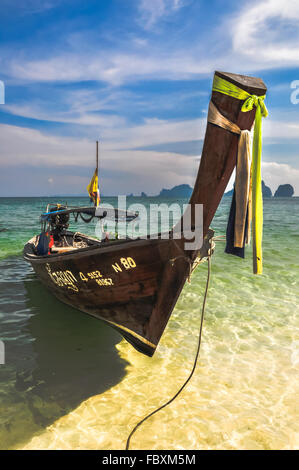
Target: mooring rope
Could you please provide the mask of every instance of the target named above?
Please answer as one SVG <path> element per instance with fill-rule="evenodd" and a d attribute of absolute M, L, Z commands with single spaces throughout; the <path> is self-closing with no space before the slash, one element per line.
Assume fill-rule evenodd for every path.
<path fill-rule="evenodd" d="M 184 383 L 172 398 L 155 410 L 147 415 L 142 420 L 137 423 L 129 435 L 127 439 L 126 446 L 126 450 L 129 450 L 130 442 L 131 439 L 136 430 L 148 419 L 155 414 L 170 404 L 176 399 L 186 386 L 191 379 L 195 371 L 199 355 L 200 350 L 202 333 L 204 316 L 207 296 L 209 287 L 211 271 L 211 257 L 212 251 L 210 248 L 208 256 L 208 271 L 205 290 L 202 307 L 201 314 L 201 318 L 198 339 L 198 344 L 196 353 L 192 369 L 188 377 Z"/>

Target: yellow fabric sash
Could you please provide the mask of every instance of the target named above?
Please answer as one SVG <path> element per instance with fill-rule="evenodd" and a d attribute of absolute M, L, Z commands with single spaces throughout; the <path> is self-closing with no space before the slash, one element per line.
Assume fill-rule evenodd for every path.
<path fill-rule="evenodd" d="M 262 241 L 263 219 L 263 202 L 262 197 L 261 174 L 262 134 L 261 129 L 262 121 L 262 117 L 266 117 L 268 113 L 267 109 L 264 103 L 265 95 L 261 96 L 252 95 L 233 84 L 215 75 L 213 85 L 213 91 L 219 92 L 231 96 L 240 100 L 245 100 L 241 109 L 242 112 L 247 112 L 252 110 L 255 105 L 256 109 L 252 151 L 252 204 L 253 258 L 253 270 L 255 274 L 262 274 Z"/>

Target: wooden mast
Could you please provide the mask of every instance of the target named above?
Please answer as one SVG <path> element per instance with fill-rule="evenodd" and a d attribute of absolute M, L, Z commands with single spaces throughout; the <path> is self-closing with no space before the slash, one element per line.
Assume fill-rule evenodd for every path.
<path fill-rule="evenodd" d="M 98 141 L 96 141 L 96 165 L 97 177 L 98 175 Z"/>
<path fill-rule="evenodd" d="M 96 142 L 96 174 L 98 178 L 98 139 Z M 97 195 L 94 202 L 94 204 L 97 208 Z M 97 190 L 98 192 L 98 188 L 97 186 Z"/>

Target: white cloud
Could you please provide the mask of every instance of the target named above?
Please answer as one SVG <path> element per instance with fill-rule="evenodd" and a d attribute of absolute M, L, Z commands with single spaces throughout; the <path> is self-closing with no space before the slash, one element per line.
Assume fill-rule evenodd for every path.
<path fill-rule="evenodd" d="M 6 105 L 5 110 L 10 113 L 15 115 L 33 119 L 58 122 L 78 124 L 92 126 L 96 126 L 99 128 L 109 128 L 124 125 L 125 119 L 120 116 L 114 115 L 101 114 L 94 112 L 87 112 L 83 109 L 80 109 L 76 106 L 71 106 L 67 111 L 62 111 L 47 109 L 46 105 L 30 104 L 24 105 Z"/>
<path fill-rule="evenodd" d="M 79 124 L 85 126 L 81 128 L 81 133 L 87 136 L 93 133 L 102 135 L 102 130 L 107 128 L 116 129 L 126 128 L 127 124 L 126 118 L 122 116 L 122 112 L 126 113 L 128 108 L 133 109 L 136 115 L 144 113 L 144 110 L 151 114 L 167 111 L 170 114 L 172 110 L 184 109 L 185 102 L 203 97 L 207 97 L 208 93 L 203 91 L 185 92 L 167 92 L 154 97 L 150 94 L 144 96 L 137 92 L 133 93 L 132 91 L 115 89 L 110 87 L 90 89 L 72 90 L 65 90 L 63 86 L 63 91 L 54 89 L 54 94 L 45 93 L 39 98 L 23 101 L 19 101 L 18 104 L 5 104 L 5 111 L 15 115 L 33 119 L 71 124 Z"/>
<path fill-rule="evenodd" d="M 198 161 L 193 157 L 179 154 L 153 151 L 133 150 L 128 149 L 133 145 L 130 138 L 139 132 L 137 141 L 145 145 L 152 141 L 152 134 L 158 133 L 160 137 L 155 141 L 163 141 L 163 134 L 166 129 L 177 132 L 176 138 L 189 137 L 189 123 L 182 123 L 172 124 L 154 121 L 138 129 L 138 126 L 128 134 L 124 130 L 118 145 L 109 141 L 104 141 L 100 148 L 100 165 L 101 169 L 111 173 L 122 173 L 127 176 L 118 181 L 111 177 L 104 181 L 102 186 L 106 194 L 114 194 L 121 190 L 125 192 L 137 192 L 145 191 L 151 194 L 156 194 L 162 187 L 171 187 L 176 184 L 185 183 L 193 184 L 198 166 Z M 1 152 L 0 163 L 2 169 L 13 166 L 17 168 L 23 165 L 37 168 L 52 167 L 59 176 L 59 167 L 66 166 L 73 167 L 78 166 L 93 169 L 94 164 L 95 144 L 87 139 L 48 136 L 39 131 L 30 129 L 7 125 L 0 125 Z M 84 184 L 88 182 L 88 176 L 78 189 L 75 184 L 71 192 L 76 193 L 84 191 Z M 59 191 L 57 185 L 60 180 L 55 176 L 55 190 Z M 77 182 L 78 178 L 71 175 L 67 178 L 68 184 L 71 177 Z M 51 183 L 50 179 L 54 179 L 52 175 L 47 181 Z M 33 180 L 31 191 L 35 184 Z"/>
<path fill-rule="evenodd" d="M 109 101 L 107 97 L 108 105 L 104 103 L 105 99 L 97 101 L 93 93 L 85 101 L 80 99 L 80 95 L 86 96 L 84 92 L 72 93 L 65 105 L 67 111 L 61 111 L 46 109 L 45 104 L 6 105 L 5 110 L 15 115 L 41 120 L 78 124 L 94 127 L 94 133 L 99 134 L 113 145 L 129 148 L 172 142 L 177 142 L 204 139 L 206 124 L 206 118 L 179 121 L 163 120 L 153 118 L 145 120 L 144 124 L 129 127 L 125 118 L 119 115 L 97 113 L 97 109 L 109 109 Z M 276 142 L 280 139 L 299 139 L 299 118 L 295 112 L 293 121 L 271 119 L 271 113 L 263 122 L 263 137 L 270 142 Z M 115 108 L 111 104 L 111 109 Z"/>
<path fill-rule="evenodd" d="M 247 58 L 250 66 L 250 62 L 257 65 L 261 68 L 270 68 L 299 64 L 299 4 L 298 0 L 265 0 L 263 1 L 258 1 L 254 6 L 243 8 L 242 12 L 233 18 L 232 41 L 234 53 Z"/>
<path fill-rule="evenodd" d="M 176 12 L 186 4 L 186 0 L 141 0 L 139 6 L 139 10 L 141 15 L 140 19 L 145 29 L 150 29 L 160 20 L 164 17 L 172 14 Z"/>
<path fill-rule="evenodd" d="M 23 161 L 22 162 L 32 163 L 35 158 L 37 163 L 41 163 L 43 158 L 54 164 L 66 164 L 71 161 L 76 164 L 85 165 L 89 165 L 86 155 L 93 155 L 93 144 L 89 139 L 53 136 L 46 135 L 39 131 L 33 129 L 1 124 L 0 127 L 1 149 L 0 160 L 2 164 L 6 161 L 10 163 Z M 206 123 L 206 119 L 200 119 L 181 121 L 171 121 L 155 119 L 148 119 L 141 125 L 129 127 L 125 126 L 112 129 L 108 128 L 101 130 L 102 142 L 101 146 L 104 152 L 127 150 L 129 151 L 133 148 L 151 146 L 161 144 L 167 142 L 171 143 L 197 140 L 204 138 Z M 7 159 L 8 156 L 13 154 L 19 159 Z"/>
<path fill-rule="evenodd" d="M 43 12 L 46 10 L 53 9 L 59 4 L 60 0 L 22 0 L 22 3 L 18 0 L 9 0 L 7 6 L 12 9 L 18 9 L 18 15 L 30 15 Z"/>
<path fill-rule="evenodd" d="M 188 121 L 177 123 L 172 123 L 155 120 L 151 120 L 142 126 L 137 126 L 131 129 L 123 129 L 117 143 L 107 138 L 100 147 L 101 161 L 101 170 L 112 174 L 102 182 L 103 191 L 107 194 L 112 194 L 118 191 L 124 193 L 144 191 L 154 195 L 163 187 L 171 187 L 177 184 L 188 183 L 193 186 L 198 167 L 198 158 L 169 152 L 134 150 L 129 149 L 133 144 L 146 145 L 156 143 L 165 142 L 165 134 L 169 141 L 193 140 L 198 130 L 199 121 Z M 73 175 L 59 177 L 59 167 L 63 166 L 93 168 L 95 151 L 94 143 L 86 139 L 48 136 L 36 130 L 7 125 L 0 125 L 1 150 L 0 163 L 2 168 L 13 166 L 31 165 L 36 168 L 51 167 L 55 169 L 55 175 L 47 178 L 48 183 L 53 187 L 55 182 L 55 192 L 63 191 L 62 185 L 63 177 L 66 178 L 69 191 L 73 193 L 83 192 L 89 177 L 80 177 Z M 280 184 L 291 183 L 295 190 L 295 195 L 299 195 L 299 170 L 288 165 L 274 162 L 264 162 L 262 168 L 263 178 L 274 192 Z M 114 178 L 113 173 L 123 173 L 127 177 L 119 179 Z M 34 192 L 34 175 L 30 190 Z"/>
<path fill-rule="evenodd" d="M 86 124 L 90 125 L 94 135 L 100 135 L 106 150 L 121 149 L 127 149 L 150 146 L 166 143 L 185 142 L 203 139 L 206 127 L 206 118 L 179 121 L 175 120 L 147 119 L 140 125 L 129 126 L 121 116 L 104 116 L 91 114 L 80 111 L 82 114 L 78 116 L 74 115 L 72 109 L 69 112 L 61 113 L 54 111 L 46 111 L 41 108 L 32 106 L 12 106 L 7 106 L 7 110 L 18 115 L 39 119 Z M 14 126 L 4 125 L 0 125 L 1 145 L 1 153 L 0 157 L 6 155 L 10 144 L 9 139 L 13 142 L 22 139 L 28 143 L 28 152 L 26 147 L 20 146 L 20 152 L 26 154 L 34 154 L 32 147 L 35 141 L 38 145 L 42 138 L 44 145 L 50 149 L 57 146 L 59 148 L 61 142 L 67 142 L 68 146 L 72 147 L 73 139 L 65 137 L 60 137 L 44 135 L 39 131 L 32 129 Z M 80 150 L 83 142 L 88 142 L 87 139 L 78 139 L 78 146 L 76 143 L 76 149 Z M 61 152 L 61 158 L 63 158 L 63 152 Z M 66 155 L 69 156 L 69 150 Z"/>
<path fill-rule="evenodd" d="M 3 65 L 12 78 L 24 82 L 28 81 L 43 82 L 63 82 L 96 81 L 102 81 L 113 86 L 118 86 L 127 82 L 133 82 L 145 78 L 164 78 L 168 80 L 186 79 L 195 78 L 202 74 L 210 72 L 213 68 L 213 63 L 208 59 L 201 59 L 190 51 L 187 55 L 185 50 L 168 51 L 160 48 L 156 50 L 149 47 L 145 53 L 125 52 L 95 53 L 91 55 L 78 52 L 52 56 L 44 59 L 26 60 L 21 58 L 9 60 Z"/>
<path fill-rule="evenodd" d="M 34 48 L 27 54 L 21 49 L 18 54 L 15 50 L 1 50 L 2 67 L 12 79 L 21 81 L 52 82 L 64 81 L 69 82 L 97 80 L 105 82 L 113 86 L 146 78 L 174 80 L 195 79 L 218 69 L 228 69 L 238 73 L 289 66 L 299 66 L 299 0 L 262 0 L 252 5 L 248 3 L 238 11 L 221 16 L 219 23 L 204 37 L 200 33 L 186 44 L 187 35 L 177 37 L 175 49 L 167 34 L 167 29 L 161 29 L 161 36 L 158 42 L 152 37 L 126 35 L 122 44 L 117 43 L 113 49 L 98 48 L 100 38 L 86 43 L 86 31 L 76 33 L 76 37 L 80 36 L 80 41 L 74 43 L 71 39 L 75 33 L 61 34 L 59 41 L 70 46 L 66 49 L 58 49 L 52 46 L 42 58 Z M 142 0 L 139 5 L 139 12 L 145 27 L 151 28 L 163 18 L 167 18 L 189 4 L 187 0 Z M 213 45 L 209 39 L 213 35 Z M 97 43 L 97 48 L 89 45 Z"/>
<path fill-rule="evenodd" d="M 270 139 L 273 141 L 277 141 L 277 139 L 285 138 L 292 139 L 299 139 L 299 119 L 297 116 L 297 122 L 279 121 L 272 120 L 269 116 L 265 119 L 263 119 L 263 137 Z"/>
<path fill-rule="evenodd" d="M 117 130 L 106 129 L 105 134 L 110 148 L 116 148 L 129 149 L 133 147 L 151 146 L 165 143 L 190 141 L 204 138 L 204 136 L 206 125 L 206 119 L 199 119 L 180 121 L 171 121 L 156 119 L 147 119 L 144 124 L 131 127 L 124 127 Z"/>
<path fill-rule="evenodd" d="M 177 123 L 172 123 L 155 120 L 151 120 L 142 126 L 137 126 L 129 130 L 124 128 L 117 143 L 107 138 L 100 147 L 101 161 L 101 169 L 110 172 L 122 172 L 128 176 L 120 180 L 115 180 L 113 176 L 107 178 L 103 183 L 104 193 L 112 194 L 119 190 L 125 193 L 143 191 L 154 194 L 163 187 L 171 187 L 176 184 L 187 183 L 193 186 L 198 166 L 198 158 L 167 152 L 135 150 L 130 149 L 133 143 L 143 145 L 165 142 L 165 133 L 169 141 L 193 140 L 198 130 L 199 121 L 188 121 Z M 1 151 L 0 161 L 1 167 L 29 165 L 36 167 L 55 167 L 55 190 L 59 192 L 59 170 L 59 166 L 78 166 L 92 169 L 94 164 L 95 143 L 85 139 L 48 136 L 36 130 L 7 125 L 0 125 Z M 299 195 L 299 170 L 286 164 L 279 164 L 275 162 L 263 162 L 263 178 L 273 191 L 277 188 L 279 184 L 288 183 L 292 184 L 295 190 L 295 195 Z M 71 174 L 68 183 L 73 193 L 82 192 L 82 188 L 89 178 L 80 178 L 80 187 L 76 187 L 79 178 Z M 54 179 L 52 175 L 47 180 L 53 187 Z"/>
<path fill-rule="evenodd" d="M 86 139 L 74 139 L 65 137 L 49 136 L 37 130 L 27 128 L 0 124 L 0 131 L 1 149 L 0 160 L 1 166 L 16 166 L 20 164 L 35 165 L 65 165 L 72 164 L 85 166 L 93 161 L 94 149 L 94 144 Z"/>

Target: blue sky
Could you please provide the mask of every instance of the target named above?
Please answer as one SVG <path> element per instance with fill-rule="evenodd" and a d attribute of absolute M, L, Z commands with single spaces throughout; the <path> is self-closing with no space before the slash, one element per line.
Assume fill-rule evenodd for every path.
<path fill-rule="evenodd" d="M 274 191 L 280 183 L 292 183 L 299 197 L 299 104 L 291 104 L 291 83 L 299 79 L 299 0 L 266 0 L 237 2 L 233 0 L 88 0 L 2 0 L 0 6 L 0 79 L 5 83 L 5 104 L 0 104 L 0 196 L 23 196 L 84 193 L 94 166 L 95 140 L 100 139 L 101 190 L 105 195 L 136 193 L 156 194 L 162 188 L 184 183 L 193 185 L 198 166 L 206 124 L 206 116 L 214 70 L 261 76 L 268 87 L 267 102 L 269 117 L 263 122 L 263 179 Z"/>

